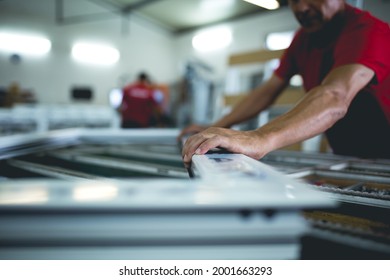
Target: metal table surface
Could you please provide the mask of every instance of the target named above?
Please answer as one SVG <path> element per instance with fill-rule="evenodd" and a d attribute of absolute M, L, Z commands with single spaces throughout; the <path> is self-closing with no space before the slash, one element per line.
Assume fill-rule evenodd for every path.
<path fill-rule="evenodd" d="M 0 142 L 0 223 L 5 226 L 0 229 L 0 258 L 5 259 L 175 259 L 231 259 L 360 258 L 388 258 L 390 254 L 389 214 L 390 162 L 385 160 L 367 160 L 323 154 L 307 154 L 298 152 L 278 151 L 269 154 L 259 162 L 241 155 L 211 153 L 193 158 L 192 172 L 197 176 L 191 180 L 183 165 L 176 139 L 177 129 L 135 129 L 127 130 L 105 129 L 73 129 L 43 133 L 3 137 Z"/>

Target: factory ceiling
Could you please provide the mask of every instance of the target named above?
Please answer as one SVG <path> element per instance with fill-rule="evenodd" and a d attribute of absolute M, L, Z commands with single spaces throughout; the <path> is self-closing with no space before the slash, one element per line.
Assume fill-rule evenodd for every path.
<path fill-rule="evenodd" d="M 0 0 L 0 9 L 4 11 L 19 12 L 42 17 L 48 17 L 55 21 L 58 25 L 75 24 L 100 20 L 112 19 L 118 17 L 125 19 L 130 19 L 133 17 L 140 17 L 153 23 L 167 30 L 173 34 L 179 34 L 205 27 L 225 22 L 229 22 L 258 14 L 262 14 L 272 12 L 272 10 L 268 10 L 242 0 L 36 0 L 32 1 L 18 0 Z M 280 7 L 287 6 L 287 0 L 278 0 Z"/>
<path fill-rule="evenodd" d="M 95 3 L 113 7 L 122 14 L 131 16 L 132 13 L 138 13 L 144 17 L 152 20 L 165 27 L 174 33 L 180 33 L 219 23 L 238 19 L 260 13 L 271 11 L 242 0 L 89 0 Z M 281 0 L 280 6 L 287 6 L 287 1 Z"/>

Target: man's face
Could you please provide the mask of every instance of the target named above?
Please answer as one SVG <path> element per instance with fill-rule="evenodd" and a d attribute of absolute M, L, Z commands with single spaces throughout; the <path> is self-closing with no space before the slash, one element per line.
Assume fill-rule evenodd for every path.
<path fill-rule="evenodd" d="M 344 5 L 344 0 L 288 0 L 291 9 L 298 21 L 305 30 L 310 33 L 318 31 L 323 28 L 323 26 L 333 18 L 337 13 L 343 9 Z"/>

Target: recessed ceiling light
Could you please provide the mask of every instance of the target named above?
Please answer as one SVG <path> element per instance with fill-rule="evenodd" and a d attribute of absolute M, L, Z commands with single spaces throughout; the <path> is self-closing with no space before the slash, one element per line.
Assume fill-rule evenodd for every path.
<path fill-rule="evenodd" d="M 192 44 L 195 49 L 202 52 L 212 51 L 226 47 L 231 43 L 232 39 L 232 35 L 230 29 L 226 28 L 219 28 L 205 31 L 194 36 L 192 40 Z"/>
<path fill-rule="evenodd" d="M 30 35 L 26 35 L 18 33 L 4 32 L 0 32 L 0 50 L 6 52 L 17 54 L 37 55 L 41 55 L 45 54 L 49 52 L 51 48 L 51 42 L 47 39 L 43 37 Z"/>
<path fill-rule="evenodd" d="M 118 50 L 112 47 L 104 45 L 88 43 L 76 43 L 72 48 L 72 57 L 78 61 L 91 64 L 108 65 L 116 63 L 119 59 L 120 55 Z"/>
<path fill-rule="evenodd" d="M 250 3 L 261 7 L 267 9 L 272 10 L 276 9 L 280 7 L 279 2 L 275 0 L 243 0 Z"/>

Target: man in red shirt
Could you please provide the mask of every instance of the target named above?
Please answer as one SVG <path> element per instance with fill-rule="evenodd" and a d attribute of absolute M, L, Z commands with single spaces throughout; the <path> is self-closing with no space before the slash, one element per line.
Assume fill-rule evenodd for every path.
<path fill-rule="evenodd" d="M 205 154 L 210 148 L 219 147 L 257 159 L 276 149 L 302 141 L 325 132 L 334 153 L 344 155 L 375 158 L 390 158 L 390 25 L 365 12 L 346 4 L 344 0 L 289 0 L 290 8 L 301 25 L 291 44 L 282 57 L 280 65 L 269 80 L 254 90 L 227 115 L 208 128 L 195 125 L 189 126 L 182 131 L 181 136 L 187 133 L 199 132 L 187 140 L 182 152 L 184 162 L 188 165 L 193 154 Z M 249 119 L 268 107 L 285 88 L 294 74 L 301 74 L 307 94 L 292 110 L 253 131 L 235 131 L 227 128 L 233 125 Z"/>
<path fill-rule="evenodd" d="M 121 128 L 144 128 L 153 126 L 157 124 L 160 114 L 161 109 L 159 105 L 163 98 L 162 93 L 155 89 L 151 84 L 146 73 L 140 73 L 136 82 L 127 86 L 123 90 L 123 94 L 122 103 L 119 110 L 120 110 L 122 121 Z"/>

